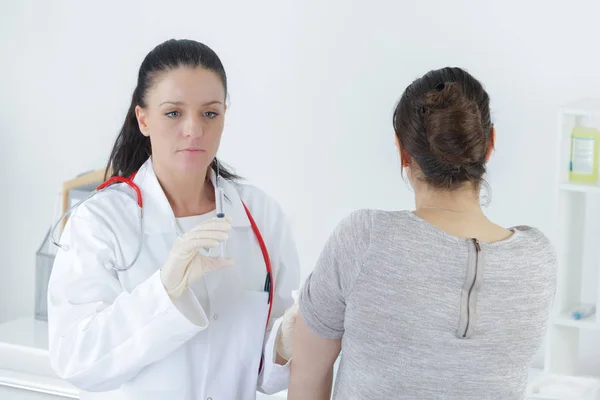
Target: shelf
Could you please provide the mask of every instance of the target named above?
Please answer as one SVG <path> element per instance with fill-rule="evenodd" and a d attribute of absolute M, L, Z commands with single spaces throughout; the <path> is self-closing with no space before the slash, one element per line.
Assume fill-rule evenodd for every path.
<path fill-rule="evenodd" d="M 568 183 L 563 183 L 559 185 L 561 191 L 567 191 L 576 192 L 593 193 L 600 193 L 600 184 L 596 183 L 592 184 L 570 182 Z"/>
<path fill-rule="evenodd" d="M 590 99 L 582 99 L 568 104 L 562 107 L 562 111 L 564 114 L 575 115 L 600 115 L 600 99 L 588 98 Z"/>
<path fill-rule="evenodd" d="M 600 98 L 583 98 L 576 101 L 564 104 L 557 109 L 556 152 L 556 190 L 555 237 L 553 241 L 557 256 L 557 291 L 550 318 L 544 360 L 544 369 L 546 373 L 570 376 L 579 376 L 583 365 L 597 366 L 598 355 L 596 351 L 582 348 L 583 344 L 580 338 L 599 338 L 600 326 L 600 258 L 599 247 L 600 229 L 597 223 L 600 219 L 600 182 L 586 183 L 571 181 L 570 172 L 572 149 L 572 132 L 575 127 L 588 124 L 589 119 L 593 125 L 600 123 Z M 573 319 L 569 311 L 576 305 L 581 303 L 584 297 L 589 304 L 594 303 L 599 309 L 597 314 L 581 320 Z M 596 339 L 594 348 L 598 347 Z"/>
<path fill-rule="evenodd" d="M 596 330 L 600 330 L 600 323 L 597 319 L 597 314 L 584 319 L 578 320 L 572 319 L 566 311 L 553 319 L 553 323 L 557 325 L 579 328 L 580 329 Z"/>
<path fill-rule="evenodd" d="M 554 374 L 542 373 L 538 378 L 529 383 L 526 394 L 526 399 L 537 399 L 541 400 L 560 399 L 583 399 L 596 398 L 600 384 L 600 380 L 594 377 L 574 376 L 569 376 L 561 374 Z"/>

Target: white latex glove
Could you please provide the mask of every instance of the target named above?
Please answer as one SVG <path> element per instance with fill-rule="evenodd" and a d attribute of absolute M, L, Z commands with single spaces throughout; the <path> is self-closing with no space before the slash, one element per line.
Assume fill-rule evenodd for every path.
<path fill-rule="evenodd" d="M 160 272 L 160 276 L 164 286 L 171 299 L 176 300 L 193 283 L 209 272 L 233 265 L 233 260 L 228 258 L 222 259 L 203 255 L 200 251 L 201 248 L 209 249 L 217 247 L 219 243 L 227 240 L 229 231 L 231 227 L 231 219 L 227 218 L 213 218 L 203 222 L 176 240 L 165 263 Z"/>
<path fill-rule="evenodd" d="M 282 318 L 282 322 L 280 326 L 280 332 L 276 348 L 277 353 L 288 362 L 292 356 L 292 340 L 294 327 L 299 310 L 298 300 L 296 297 L 294 304 L 286 310 Z"/>

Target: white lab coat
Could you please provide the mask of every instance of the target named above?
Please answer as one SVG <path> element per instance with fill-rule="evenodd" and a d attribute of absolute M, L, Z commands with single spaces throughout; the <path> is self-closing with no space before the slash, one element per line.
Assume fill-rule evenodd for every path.
<path fill-rule="evenodd" d="M 135 257 L 139 232 L 136 202 L 123 193 L 134 194 L 123 183 L 98 194 L 79 207 L 69 219 L 60 242 L 71 246 L 68 251 L 58 250 L 48 289 L 48 310 L 51 365 L 59 375 L 82 390 L 81 399 L 184 399 L 255 400 L 257 390 L 269 394 L 286 389 L 289 379 L 289 367 L 275 364 L 275 344 L 283 312 L 294 303 L 290 293 L 299 287 L 299 262 L 290 227 L 277 203 L 255 187 L 224 181 L 226 215 L 232 216 L 232 226 L 226 248 L 227 255 L 235 259 L 235 266 L 210 273 L 173 304 L 162 285 L 159 272 L 177 236 L 173 212 L 148 160 L 140 169 L 134 180 L 142 192 L 144 216 L 142 251 L 133 267 L 129 271 L 117 273 L 108 266 L 111 261 L 123 267 Z M 264 259 L 242 204 L 243 199 L 263 235 L 272 263 L 275 292 L 269 331 L 265 334 L 269 294 L 263 290 L 266 276 Z M 259 375 L 260 354 L 264 354 L 264 367 Z M 201 306 L 200 297 L 209 299 L 209 307 Z"/>

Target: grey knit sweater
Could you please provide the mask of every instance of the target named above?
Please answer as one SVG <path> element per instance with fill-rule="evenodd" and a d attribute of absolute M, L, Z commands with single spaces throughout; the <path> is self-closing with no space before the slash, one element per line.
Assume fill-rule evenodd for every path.
<path fill-rule="evenodd" d="M 525 391 L 528 369 L 545 333 L 550 306 L 555 290 L 555 253 L 548 239 L 539 230 L 523 226 L 512 228 L 513 235 L 504 241 L 490 243 L 456 237 L 440 230 L 409 212 L 391 212 L 361 209 L 342 221 L 329 240 L 314 270 L 305 283 L 300 296 L 301 315 L 309 328 L 319 335 L 328 338 L 343 338 L 341 358 L 334 391 L 334 399 L 346 400 L 431 399 L 523 399 Z"/>

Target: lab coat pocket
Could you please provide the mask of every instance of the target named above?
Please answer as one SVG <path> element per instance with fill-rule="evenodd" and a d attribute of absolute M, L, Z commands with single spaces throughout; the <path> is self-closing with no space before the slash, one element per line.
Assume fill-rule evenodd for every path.
<path fill-rule="evenodd" d="M 240 345 L 240 355 L 244 355 L 240 361 L 248 367 L 255 368 L 257 373 L 260 364 L 260 360 L 262 356 L 269 305 L 268 300 L 270 295 L 266 292 L 262 292 L 245 290 L 242 297 L 243 306 L 241 308 L 242 315 L 239 317 L 242 321 L 240 327 L 245 327 L 238 332 L 238 338 Z"/>

